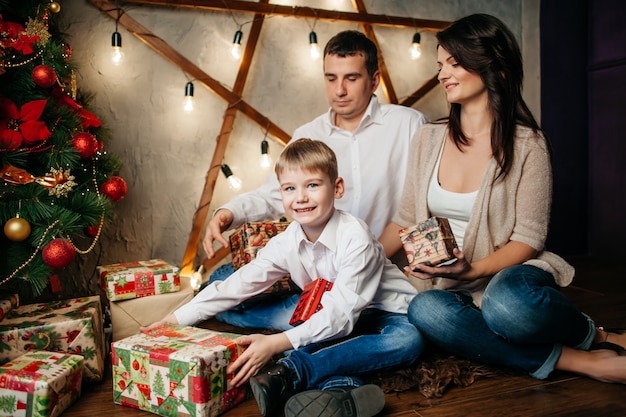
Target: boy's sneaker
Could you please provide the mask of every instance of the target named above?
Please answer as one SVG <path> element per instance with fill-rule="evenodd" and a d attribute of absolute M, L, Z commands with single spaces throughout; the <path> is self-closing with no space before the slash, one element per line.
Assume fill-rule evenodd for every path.
<path fill-rule="evenodd" d="M 385 403 L 385 396 L 380 387 L 372 384 L 368 384 L 356 388 L 352 387 L 338 387 L 326 390 L 311 390 L 302 392 L 291 397 L 287 402 L 285 406 L 284 413 L 285 417 L 372 417 L 379 413 L 383 410 Z"/>

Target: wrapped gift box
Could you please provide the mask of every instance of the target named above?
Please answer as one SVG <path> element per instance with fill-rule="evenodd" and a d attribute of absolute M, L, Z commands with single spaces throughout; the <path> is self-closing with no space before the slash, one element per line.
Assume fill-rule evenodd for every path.
<path fill-rule="evenodd" d="M 248 263 L 255 258 L 258 250 L 267 244 L 270 239 L 285 230 L 290 223 L 286 221 L 268 221 L 266 222 L 251 222 L 245 223 L 234 231 L 229 237 L 233 264 L 235 270 Z"/>
<path fill-rule="evenodd" d="M 153 259 L 153 260 L 114 264 L 101 266 L 98 267 L 98 272 L 101 278 L 101 282 L 102 286 L 105 291 L 109 301 L 114 301 L 131 299 L 160 294 L 176 292 L 180 290 L 180 283 L 179 268 L 168 263 L 160 259 Z"/>
<path fill-rule="evenodd" d="M 329 291 L 334 284 L 323 278 L 318 278 L 304 286 L 301 294 L 293 314 L 289 322 L 290 325 L 296 326 L 306 321 L 316 312 L 322 309 L 321 299 L 325 291 Z"/>
<path fill-rule="evenodd" d="M 249 384 L 236 388 L 229 385 L 233 374 L 226 374 L 226 367 L 243 353 L 244 348 L 233 342 L 239 335 L 227 333 L 221 333 L 193 327 L 176 325 L 165 325 L 112 343 L 112 366 L 114 403 L 139 409 L 165 416 L 186 416 L 205 417 L 216 416 L 250 397 Z"/>
<path fill-rule="evenodd" d="M 457 247 L 456 241 L 451 229 L 447 218 L 437 217 L 432 217 L 414 226 L 402 229 L 398 232 L 411 269 L 415 270 L 416 265 L 421 264 L 432 266 L 438 265 L 454 258 L 453 249 Z"/>
<path fill-rule="evenodd" d="M 270 239 L 283 231 L 288 227 L 289 222 L 281 220 L 282 221 L 252 222 L 245 223 L 234 231 L 230 236 L 230 243 L 233 267 L 236 270 L 248 263 L 256 257 L 257 251 L 267 244 Z M 278 295 L 301 291 L 291 280 L 289 275 L 282 278 L 261 294 L 255 298 L 263 297 L 269 295 Z"/>
<path fill-rule="evenodd" d="M 4 295 L 0 295 L 0 322 L 6 316 L 8 312 L 15 308 L 19 307 L 19 294 L 6 294 Z"/>
<path fill-rule="evenodd" d="M 50 351 L 77 354 L 83 356 L 85 365 L 84 380 L 97 381 L 102 380 L 104 368 L 104 340 L 102 308 L 99 295 L 88 297 L 21 306 L 10 311 L 7 316 L 0 324 L 0 363 L 6 363 L 28 352 L 45 350 Z"/>
<path fill-rule="evenodd" d="M 2 416 L 25 417 L 54 417 L 59 415 L 80 397 L 82 380 L 84 359 L 82 356 L 52 352 L 41 351 L 27 353 L 5 364 L 0 367 L 0 412 Z"/>
<path fill-rule="evenodd" d="M 160 320 L 191 300 L 194 296 L 194 292 L 191 286 L 189 277 L 181 277 L 181 291 L 153 296 L 114 302 L 111 302 L 109 307 L 110 313 L 112 332 L 112 340 L 116 341 L 138 333 L 140 332 L 140 327 L 150 325 Z"/>

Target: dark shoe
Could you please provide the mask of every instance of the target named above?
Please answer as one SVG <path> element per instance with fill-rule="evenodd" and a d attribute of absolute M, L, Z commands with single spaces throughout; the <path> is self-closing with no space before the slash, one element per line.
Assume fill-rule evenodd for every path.
<path fill-rule="evenodd" d="M 593 344 L 589 349 L 590 351 L 597 350 L 603 350 L 601 349 L 611 350 L 615 351 L 620 356 L 626 356 L 626 349 L 621 346 L 620 345 L 608 342 L 601 342 L 599 343 Z"/>
<path fill-rule="evenodd" d="M 312 390 L 302 392 L 291 397 L 286 403 L 284 413 L 286 417 L 370 417 L 374 416 L 383 410 L 385 403 L 385 396 L 381 388 L 375 385 L 370 384 L 355 388 L 351 387 L 344 389 L 335 388 L 327 390 Z"/>
<path fill-rule="evenodd" d="M 276 363 L 260 370 L 255 376 L 250 379 L 250 385 L 262 415 L 267 416 L 274 415 L 278 412 L 293 390 L 293 379 L 289 370 L 284 364 Z"/>
<path fill-rule="evenodd" d="M 589 350 L 598 350 L 605 349 L 612 350 L 616 352 L 621 356 L 626 356 L 626 348 L 618 344 L 606 341 L 606 338 L 605 341 L 597 343 L 592 344 Z M 598 327 L 602 330 L 607 334 L 607 340 L 608 338 L 608 334 L 612 333 L 617 334 L 622 334 L 626 333 L 626 329 L 616 328 L 610 328 Z"/>

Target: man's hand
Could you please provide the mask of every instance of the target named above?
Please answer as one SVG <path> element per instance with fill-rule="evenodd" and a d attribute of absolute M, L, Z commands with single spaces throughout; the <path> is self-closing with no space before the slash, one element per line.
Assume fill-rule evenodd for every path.
<path fill-rule="evenodd" d="M 207 225 L 203 242 L 203 246 L 208 258 L 211 259 L 215 253 L 213 245 L 215 239 L 225 247 L 228 247 L 228 243 L 223 236 L 222 233 L 229 228 L 233 220 L 233 213 L 227 209 L 220 209 L 210 221 Z"/>
<path fill-rule="evenodd" d="M 146 326 L 141 326 L 140 329 L 141 332 L 144 332 L 160 326 L 166 324 L 178 324 L 178 320 L 176 318 L 174 314 L 169 314 L 161 320 L 151 324 L 152 325 Z"/>
<path fill-rule="evenodd" d="M 231 382 L 233 386 L 237 387 L 245 383 L 261 369 L 265 364 L 271 360 L 274 354 L 293 348 L 287 337 L 282 333 L 279 333 L 270 335 L 256 334 L 241 336 L 234 341 L 240 345 L 248 346 L 244 352 L 232 363 L 227 367 L 227 372 L 236 374 Z"/>

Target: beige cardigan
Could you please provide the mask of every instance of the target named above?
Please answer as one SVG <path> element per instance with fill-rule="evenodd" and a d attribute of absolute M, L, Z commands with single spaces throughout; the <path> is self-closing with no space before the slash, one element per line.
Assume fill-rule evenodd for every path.
<path fill-rule="evenodd" d="M 512 240 L 527 244 L 538 251 L 537 257 L 526 262 L 551 273 L 559 286 L 568 286 L 574 277 L 574 268 L 557 255 L 543 250 L 547 235 L 552 193 L 552 175 L 549 151 L 544 137 L 527 128 L 517 127 L 513 163 L 506 178 L 496 180 L 498 169 L 494 157 L 489 163 L 479 189 L 464 236 L 463 252 L 469 262 L 484 258 Z M 400 207 L 393 221 L 403 227 L 411 226 L 430 217 L 427 205 L 428 186 L 447 133 L 447 124 L 427 124 L 420 129 L 412 143 L 409 158 L 409 168 Z M 480 306 L 484 290 L 491 277 L 482 278 L 471 281 L 461 281 L 444 278 L 425 280 L 409 277 L 413 285 L 421 291 L 433 288 L 446 289 L 464 289 L 470 291 L 475 303 Z"/>

